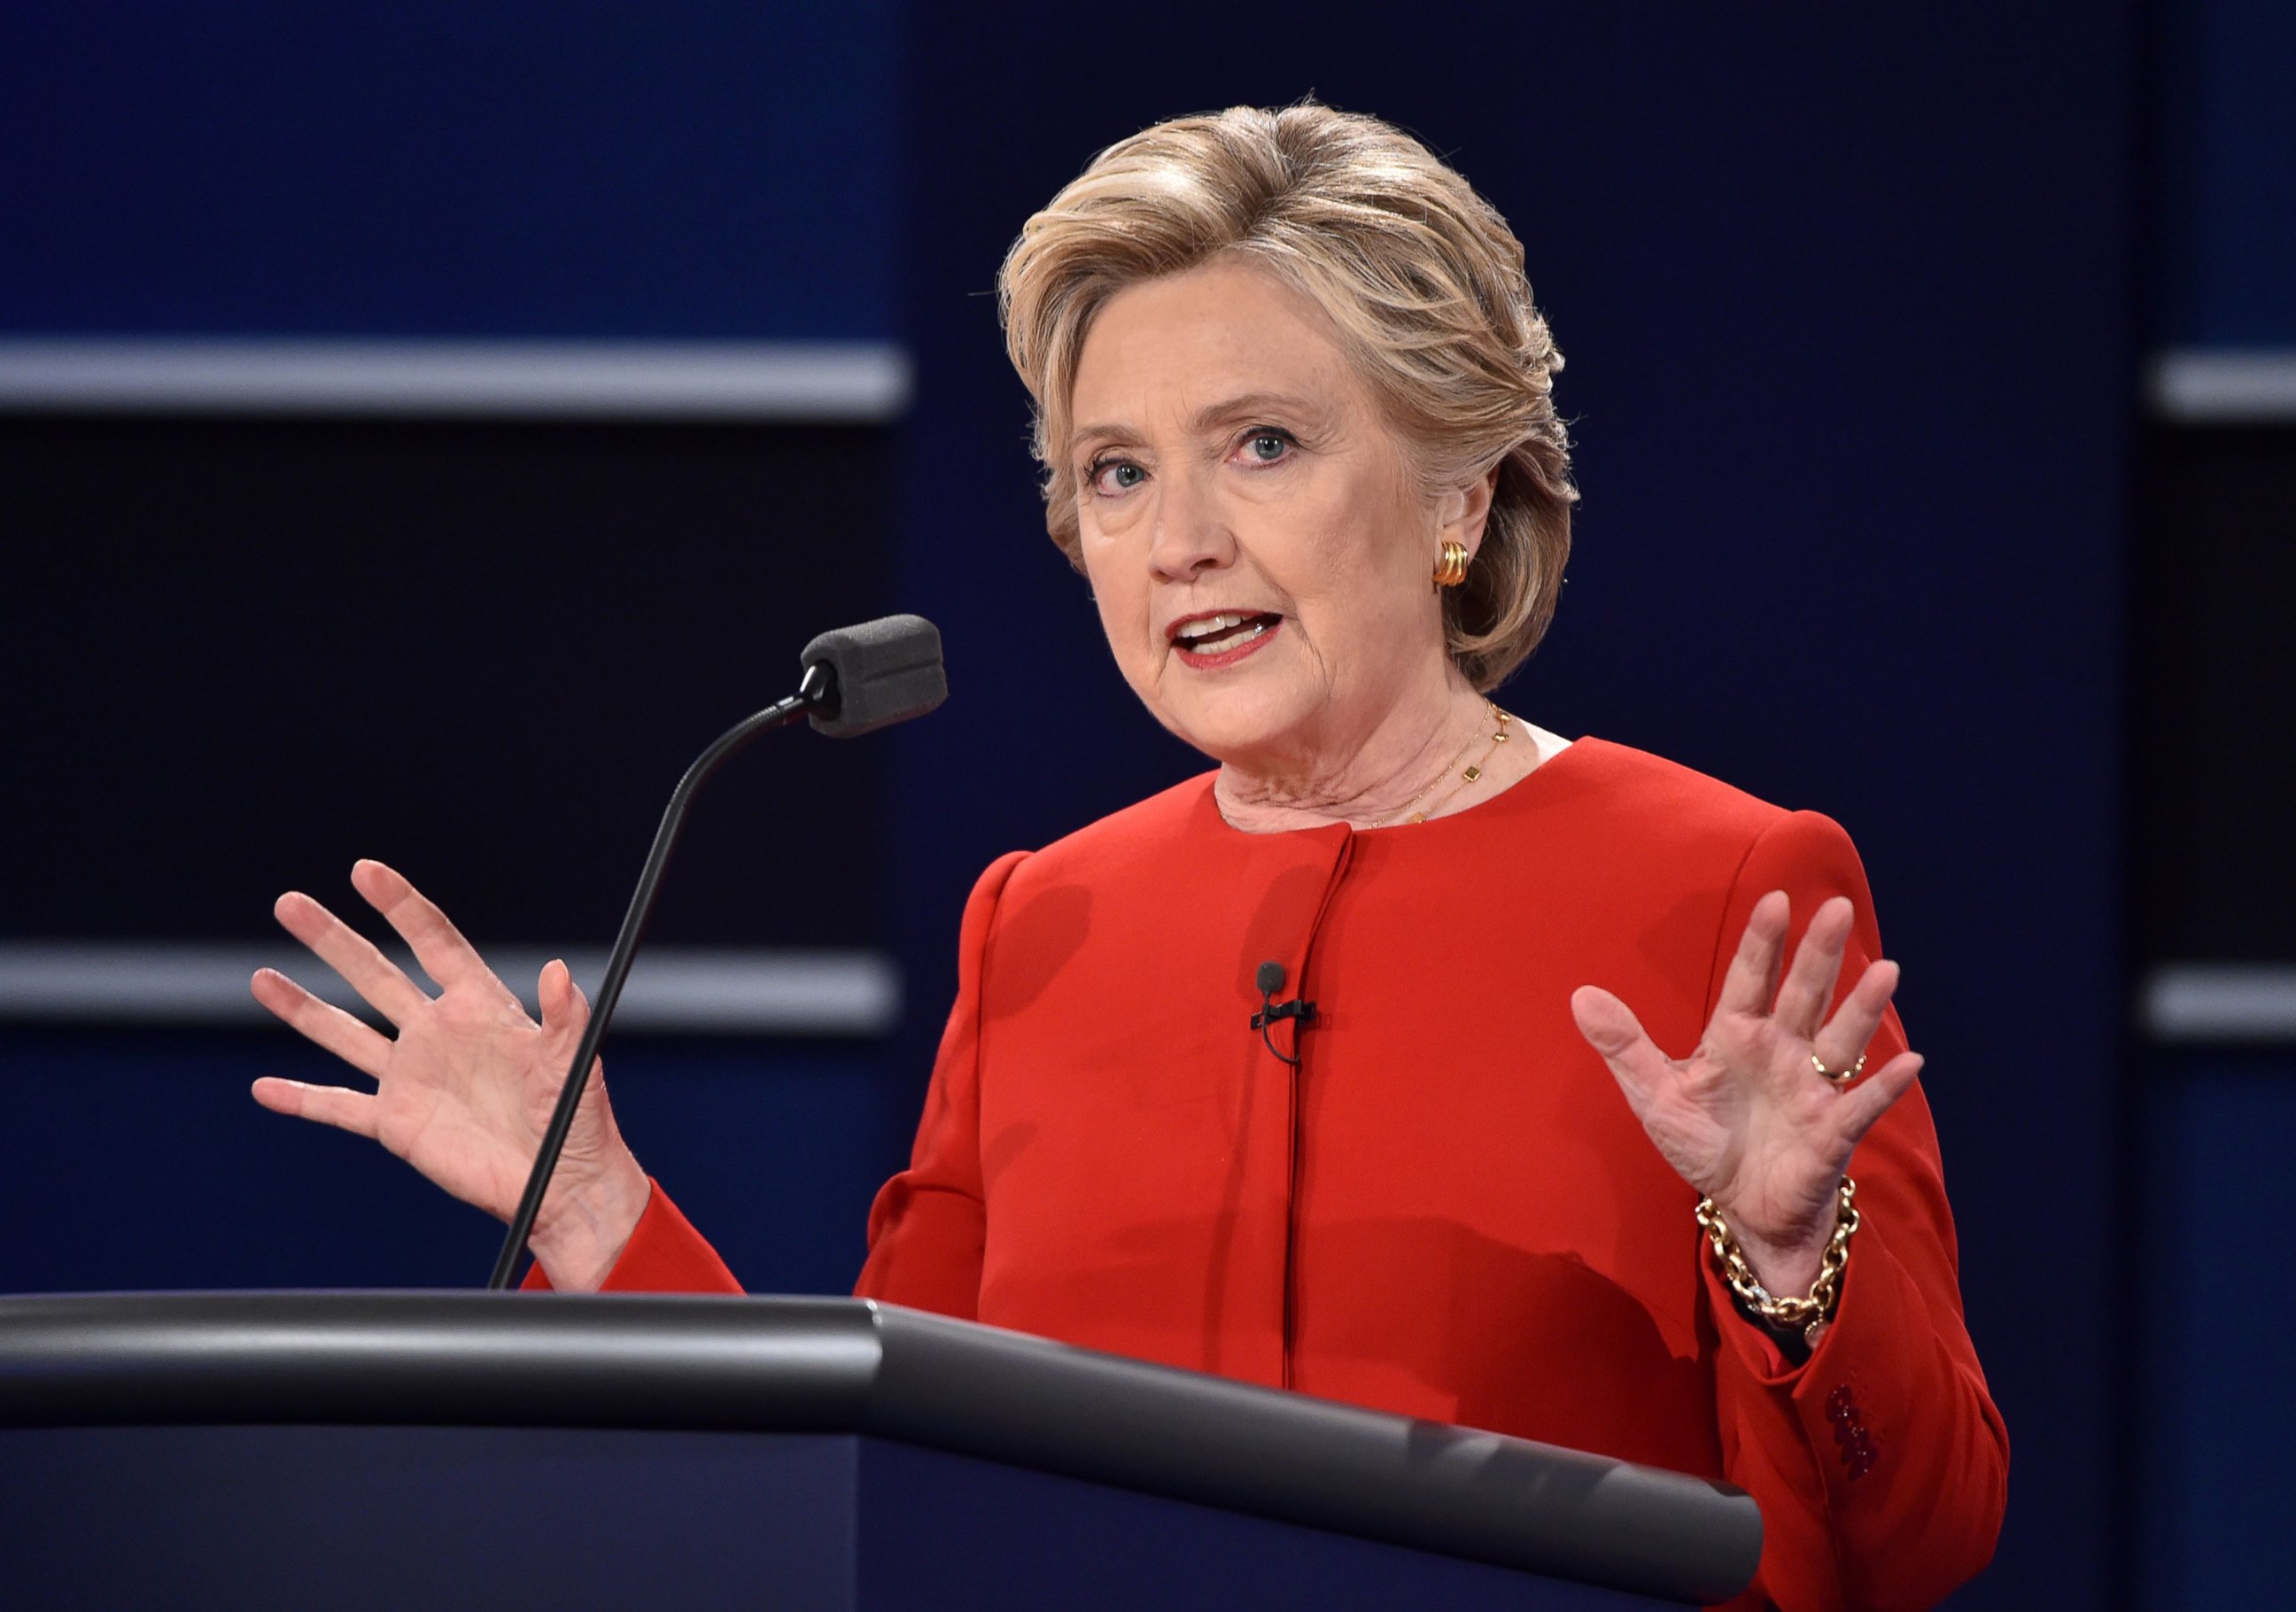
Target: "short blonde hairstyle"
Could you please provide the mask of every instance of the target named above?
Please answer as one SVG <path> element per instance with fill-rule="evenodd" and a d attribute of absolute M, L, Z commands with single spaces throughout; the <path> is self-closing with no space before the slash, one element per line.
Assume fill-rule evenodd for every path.
<path fill-rule="evenodd" d="M 1496 490 L 1480 548 L 1465 583 L 1444 595 L 1447 651 L 1478 691 L 1495 689 L 1533 651 L 1551 620 L 1571 540 L 1568 434 L 1552 407 L 1552 379 L 1563 362 L 1525 278 L 1523 249 L 1501 216 L 1421 143 L 1380 119 L 1308 102 L 1277 110 L 1245 107 L 1159 123 L 1107 149 L 1025 225 L 1001 267 L 997 293 L 1010 356 L 1034 402 L 1033 448 L 1043 469 L 1049 533 L 1072 562 L 1080 564 L 1076 473 L 1064 451 L 1075 372 L 1092 319 L 1112 295 L 1128 286 L 1232 255 L 1268 266 L 1313 299 L 1329 314 L 1429 494 L 1467 487 L 1496 469 Z"/>

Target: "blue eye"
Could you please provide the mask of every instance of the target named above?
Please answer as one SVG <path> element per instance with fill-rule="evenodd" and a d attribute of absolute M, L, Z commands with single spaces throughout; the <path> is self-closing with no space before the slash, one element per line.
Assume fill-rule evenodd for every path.
<path fill-rule="evenodd" d="M 1086 479 L 1095 490 L 1104 494 L 1131 490 L 1145 479 L 1144 469 L 1135 462 L 1124 460 L 1108 460 L 1095 462 L 1088 470 Z"/>
<path fill-rule="evenodd" d="M 1260 430 L 1252 434 L 1247 441 L 1247 451 L 1253 461 L 1263 463 L 1275 462 L 1283 457 L 1292 444 L 1287 434 L 1274 430 Z"/>

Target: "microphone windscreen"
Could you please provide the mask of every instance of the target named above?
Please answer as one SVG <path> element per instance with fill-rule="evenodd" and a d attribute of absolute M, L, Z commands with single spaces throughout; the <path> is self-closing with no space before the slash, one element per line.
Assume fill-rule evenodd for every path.
<path fill-rule="evenodd" d="M 1285 970 L 1280 961 L 1270 960 L 1259 964 L 1256 976 L 1257 987 L 1264 996 L 1270 995 L 1284 987 Z"/>
<path fill-rule="evenodd" d="M 938 628 L 921 617 L 904 613 L 824 633 L 807 645 L 800 658 L 804 669 L 826 661 L 836 675 L 837 699 L 833 715 L 816 708 L 808 717 L 817 732 L 839 738 L 859 735 L 931 712 L 945 700 L 947 691 Z"/>

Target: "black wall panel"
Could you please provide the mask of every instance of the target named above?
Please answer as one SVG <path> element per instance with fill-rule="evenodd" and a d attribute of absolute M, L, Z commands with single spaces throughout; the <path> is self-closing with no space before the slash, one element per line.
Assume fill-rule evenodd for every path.
<path fill-rule="evenodd" d="M 882 611 L 890 432 L 867 428 L 0 418 L 0 632 L 11 836 L 0 856 L 0 936 L 226 937 L 267 933 L 272 896 L 292 885 L 335 899 L 356 856 L 392 860 L 483 940 L 602 945 L 611 937 L 665 798 L 690 758 L 721 728 L 794 688 L 799 649 L 818 630 Z M 873 746 L 843 746 L 805 732 L 773 737 L 729 768 L 697 811 L 654 933 L 665 942 L 863 944 L 873 937 L 870 854 L 881 842 Z"/>
<path fill-rule="evenodd" d="M 2147 507 L 2134 574 L 2134 826 L 2137 951 L 2142 961 L 2296 960 L 2296 859 L 2288 847 L 2296 830 L 2296 659 L 2289 615 L 2296 582 L 2296 430 L 2258 428 L 2159 430 L 2148 446 Z"/>

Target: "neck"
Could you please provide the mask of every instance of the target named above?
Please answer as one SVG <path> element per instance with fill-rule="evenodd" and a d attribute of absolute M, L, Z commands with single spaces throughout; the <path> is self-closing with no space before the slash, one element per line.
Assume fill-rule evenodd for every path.
<path fill-rule="evenodd" d="M 1452 773 L 1462 752 L 1488 730 L 1488 702 L 1446 661 L 1442 680 L 1391 706 L 1378 720 L 1356 732 L 1320 734 L 1295 752 L 1224 761 L 1215 784 L 1215 798 L 1229 824 L 1249 832 L 1277 832 L 1344 822 L 1356 828 L 1377 827 L 1404 813 Z"/>

